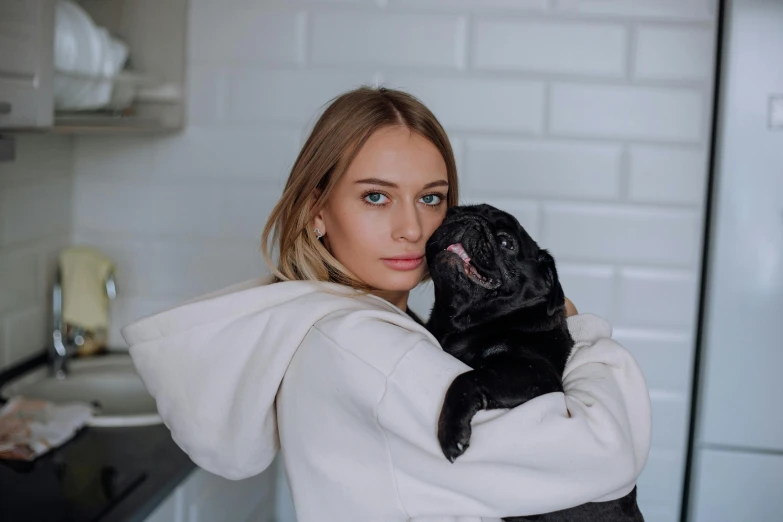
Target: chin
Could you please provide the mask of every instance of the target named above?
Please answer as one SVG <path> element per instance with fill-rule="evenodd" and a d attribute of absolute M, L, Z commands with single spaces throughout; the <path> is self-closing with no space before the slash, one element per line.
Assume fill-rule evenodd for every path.
<path fill-rule="evenodd" d="M 424 270 L 417 270 L 406 272 L 393 271 L 385 267 L 383 279 L 379 279 L 370 285 L 383 291 L 396 292 L 408 292 L 415 288 L 420 282 L 425 274 Z"/>

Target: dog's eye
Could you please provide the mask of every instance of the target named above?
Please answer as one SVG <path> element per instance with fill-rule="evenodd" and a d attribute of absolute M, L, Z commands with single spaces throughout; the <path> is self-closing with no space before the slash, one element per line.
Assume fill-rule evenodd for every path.
<path fill-rule="evenodd" d="M 514 250 L 514 246 L 513 241 L 509 238 L 501 236 L 500 241 L 500 247 L 506 249 L 510 250 Z"/>

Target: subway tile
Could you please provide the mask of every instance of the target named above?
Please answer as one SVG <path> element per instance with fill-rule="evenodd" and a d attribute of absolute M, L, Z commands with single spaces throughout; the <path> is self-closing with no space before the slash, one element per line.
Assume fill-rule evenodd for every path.
<path fill-rule="evenodd" d="M 462 180 L 474 193 L 511 196 L 589 199 L 615 199 L 619 196 L 621 168 L 621 149 L 614 145 L 600 145 L 559 142 L 473 139 L 467 141 L 467 166 Z"/>
<path fill-rule="evenodd" d="M 187 182 L 163 184 L 153 179 L 121 182 L 83 181 L 77 180 L 74 201 L 74 227 L 83 229 L 123 234 L 152 235 L 177 235 L 183 237 L 215 237 L 218 225 L 217 218 L 220 206 L 220 198 L 211 184 Z"/>
<path fill-rule="evenodd" d="M 555 0 L 555 12 L 584 15 L 593 15 L 597 17 L 619 17 L 635 19 L 657 19 L 669 21 L 709 21 L 713 19 L 717 0 Z"/>
<path fill-rule="evenodd" d="M 397 66 L 455 69 L 462 66 L 466 34 L 466 22 L 464 17 L 422 14 L 373 13 L 340 11 L 336 12 L 317 12 L 312 14 L 310 20 L 310 60 L 314 63 L 324 65 L 354 65 L 364 64 L 374 66 L 390 65 Z"/>
<path fill-rule="evenodd" d="M 695 324 L 698 289 L 698 281 L 696 271 L 647 268 L 622 268 L 619 275 L 618 304 L 618 322 L 629 326 L 672 327 L 690 328 Z"/>
<path fill-rule="evenodd" d="M 690 334 L 656 329 L 636 329 L 619 326 L 614 329 L 613 338 L 630 351 L 643 371 L 649 389 L 670 392 L 688 396 L 691 392 L 691 387 L 694 347 L 694 342 Z"/>
<path fill-rule="evenodd" d="M 281 0 L 284 2 L 303 4 L 307 5 L 307 4 L 319 6 L 320 5 L 327 6 L 331 5 L 340 6 L 358 6 L 365 7 L 369 6 L 384 7 L 388 0 Z M 210 2 L 214 0 L 197 0 L 200 1 Z"/>
<path fill-rule="evenodd" d="M 652 394 L 651 400 L 653 424 L 652 441 L 652 446 L 656 448 L 677 451 L 686 451 L 689 426 L 689 395 L 672 395 L 658 396 Z"/>
<path fill-rule="evenodd" d="M 12 365 L 45 350 L 47 339 L 47 314 L 39 307 L 30 309 L 8 315 L 4 319 L 4 327 L 6 351 L 6 365 Z"/>
<path fill-rule="evenodd" d="M 400 89 L 409 92 L 420 99 L 429 107 L 444 126 L 454 130 L 513 132 L 532 134 L 541 134 L 543 125 L 543 114 L 545 99 L 545 90 L 543 82 L 500 79 L 451 78 L 390 74 L 385 84 L 387 87 Z"/>
<path fill-rule="evenodd" d="M 646 521 L 647 519 L 645 511 L 646 506 L 654 506 L 657 512 L 671 513 L 679 511 L 683 485 L 684 468 L 685 466 L 684 451 L 652 448 L 646 465 L 637 483 L 638 487 L 637 500 Z"/>
<path fill-rule="evenodd" d="M 189 60 L 196 63 L 217 62 L 221 65 L 235 63 L 249 64 L 272 63 L 286 63 L 293 64 L 301 62 L 304 56 L 304 43 L 305 17 L 304 12 L 294 10 L 269 8 L 268 6 L 251 3 L 233 5 L 222 3 L 218 5 L 194 5 L 190 10 L 190 16 L 188 56 Z"/>
<path fill-rule="evenodd" d="M 206 125 L 219 123 L 225 118 L 228 83 L 228 70 L 212 64 L 188 64 L 186 74 L 187 78 L 186 101 L 185 99 L 187 125 Z M 246 103 L 256 103 L 255 98 L 248 92 Z"/>
<path fill-rule="evenodd" d="M 664 208 L 638 208 L 631 206 L 610 206 L 575 203 L 551 203 L 545 205 L 543 211 L 544 225 L 542 239 L 555 256 L 586 261 L 631 262 L 691 267 L 696 263 L 700 249 L 700 222 L 698 213 L 694 211 Z"/>
<path fill-rule="evenodd" d="M 73 141 L 71 136 L 59 136 L 47 134 L 17 134 L 15 138 L 15 161 L 0 161 L 0 187 L 19 185 L 39 184 L 53 180 L 70 178 L 73 164 Z"/>
<path fill-rule="evenodd" d="M 580 313 L 591 313 L 612 322 L 612 308 L 614 293 L 614 270 L 611 266 L 568 263 L 560 263 L 555 256 L 558 275 L 565 294 L 574 304 Z M 544 249 L 547 245 L 539 243 Z"/>
<path fill-rule="evenodd" d="M 511 11 L 520 11 L 543 10 L 548 8 L 548 0 L 381 0 L 387 2 L 390 7 L 403 7 L 407 9 L 438 10 L 445 10 L 450 11 L 460 9 L 474 9 L 480 11 L 496 10 Z"/>
<path fill-rule="evenodd" d="M 72 180 L 68 178 L 51 180 L 34 185 L 22 185 L 3 188 L 0 194 L 0 247 L 14 244 L 31 242 L 51 236 L 68 236 L 70 229 Z"/>
<path fill-rule="evenodd" d="M 365 85 L 374 85 L 374 74 L 370 72 L 326 72 L 307 70 L 233 70 L 228 73 L 225 100 L 225 117 L 227 121 L 248 123 L 253 122 L 265 122 L 305 124 L 315 121 L 319 113 L 327 106 L 331 99 L 349 90 Z"/>
<path fill-rule="evenodd" d="M 658 203 L 668 203 L 701 205 L 705 201 L 707 176 L 706 151 L 702 149 L 686 149 L 637 145 L 630 148 L 630 169 L 629 196 L 632 201 Z"/>
<path fill-rule="evenodd" d="M 119 179 L 119 180 L 150 175 L 152 170 L 152 152 L 156 138 L 145 136 L 79 136 L 75 137 L 74 156 L 74 174 L 80 178 L 91 178 L 99 180 Z"/>
<path fill-rule="evenodd" d="M 700 90 L 655 87 L 565 84 L 561 83 L 552 85 L 550 127 L 552 134 L 561 135 L 628 139 L 636 138 L 688 143 L 697 142 L 703 137 L 703 94 Z"/>
<path fill-rule="evenodd" d="M 482 18 L 475 21 L 473 31 L 472 65 L 480 69 L 511 71 L 525 71 L 610 77 L 621 77 L 625 74 L 626 30 L 622 25 L 592 23 L 528 21 L 510 19 Z"/>
<path fill-rule="evenodd" d="M 463 204 L 477 204 L 486 203 L 513 215 L 531 236 L 536 240 L 540 235 L 540 205 L 533 201 L 527 201 L 516 198 L 488 197 L 471 197 L 471 192 L 466 192 L 462 198 Z"/>
<path fill-rule="evenodd" d="M 269 128 L 254 128 L 189 127 L 184 133 L 157 139 L 154 145 L 152 176 L 159 178 L 213 178 L 218 179 L 245 178 L 284 183 L 297 156 L 299 147 L 299 133 L 292 130 Z"/>
<path fill-rule="evenodd" d="M 219 228 L 218 233 L 221 239 L 246 239 L 257 245 L 259 244 L 263 229 L 272 210 L 281 197 L 282 191 L 280 186 L 267 183 L 237 183 L 222 189 L 222 206 L 219 218 Z"/>
<path fill-rule="evenodd" d="M 636 53 L 634 59 L 634 77 L 638 79 L 667 80 L 709 80 L 712 72 L 714 63 L 713 47 L 714 32 L 712 28 L 650 27 L 640 27 L 636 34 Z"/>
<path fill-rule="evenodd" d="M 23 249 L 0 249 L 0 293 L 0 314 L 34 307 L 38 301 L 38 253 L 33 249 L 27 248 Z"/>
<path fill-rule="evenodd" d="M 463 181 L 465 178 L 465 157 L 466 141 L 464 138 L 456 137 L 450 133 L 447 132 L 455 159 L 458 175 L 460 182 L 460 190 L 464 187 Z"/>
<path fill-rule="evenodd" d="M 103 236 L 82 239 L 81 244 L 90 244 L 117 262 L 116 279 L 118 297 L 140 299 L 147 298 L 156 300 L 175 299 L 189 299 L 268 272 L 256 241 L 230 241 L 223 239 L 218 241 L 150 240 L 118 240 Z"/>

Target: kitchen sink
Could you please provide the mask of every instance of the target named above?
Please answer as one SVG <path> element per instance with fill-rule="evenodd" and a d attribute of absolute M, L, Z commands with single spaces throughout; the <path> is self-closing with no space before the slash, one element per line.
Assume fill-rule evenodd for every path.
<path fill-rule="evenodd" d="M 88 425 L 98 427 L 121 427 L 160 424 L 162 420 L 158 414 L 155 401 L 149 394 L 133 365 L 130 356 L 126 354 L 110 354 L 80 359 L 71 359 L 68 363 L 68 375 L 63 379 L 56 379 L 49 371 L 49 367 L 43 367 L 28 373 L 5 385 L 0 391 L 0 395 L 7 399 L 17 395 L 59 403 L 76 402 L 90 403 L 94 408 L 94 415 Z"/>

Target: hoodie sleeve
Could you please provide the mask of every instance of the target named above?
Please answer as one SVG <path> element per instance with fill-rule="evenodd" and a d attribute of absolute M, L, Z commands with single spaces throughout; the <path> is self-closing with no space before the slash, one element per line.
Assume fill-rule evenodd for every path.
<path fill-rule="evenodd" d="M 651 419 L 649 395 L 642 373 L 630 353 L 611 338 L 611 327 L 603 320 L 588 313 L 569 318 L 569 329 L 576 343 L 564 372 L 564 393 L 548 393 L 513 409 L 482 411 L 474 417 L 470 448 L 452 464 L 443 455 L 437 441 L 437 420 L 447 388 L 456 376 L 471 369 L 429 341 L 420 341 L 398 364 L 388 378 L 386 392 L 378 407 L 378 420 L 386 434 L 401 502 L 410 517 L 443 514 L 444 505 L 453 513 L 488 517 L 519 516 L 550 512 L 593 501 L 604 501 L 622 497 L 632 489 L 646 462 L 651 438 Z"/>

